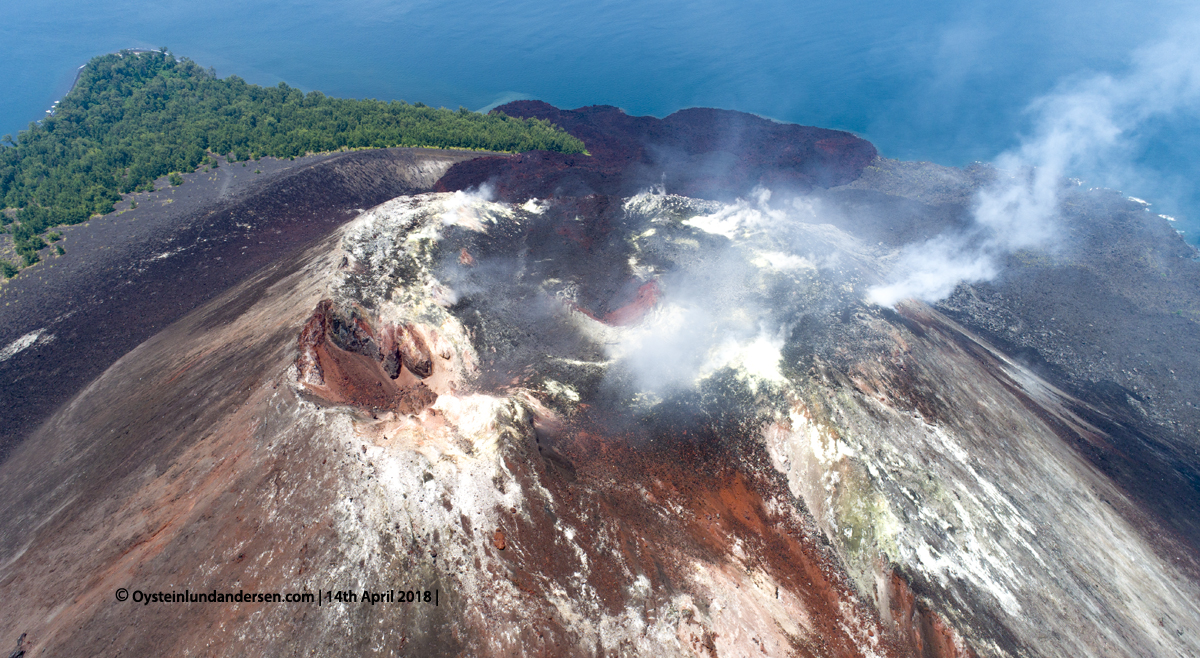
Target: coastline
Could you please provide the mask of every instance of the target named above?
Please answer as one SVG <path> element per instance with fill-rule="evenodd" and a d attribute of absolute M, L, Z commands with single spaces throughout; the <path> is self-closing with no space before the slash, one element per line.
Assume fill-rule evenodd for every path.
<path fill-rule="evenodd" d="M 68 90 L 57 100 L 52 105 L 50 109 L 45 112 L 50 116 L 54 116 L 58 104 L 75 89 L 83 70 L 87 67 L 87 62 L 79 66 L 75 76 Z M 124 53 L 138 54 L 152 52 L 161 52 L 155 49 L 139 48 L 129 48 L 102 54 L 98 56 L 111 55 L 123 56 Z M 41 123 L 40 119 L 35 122 Z"/>

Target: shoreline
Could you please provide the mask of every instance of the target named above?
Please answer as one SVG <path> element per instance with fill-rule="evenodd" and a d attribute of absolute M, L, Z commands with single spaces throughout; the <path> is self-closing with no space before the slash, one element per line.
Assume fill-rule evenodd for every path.
<path fill-rule="evenodd" d="M 77 85 L 83 70 L 87 66 L 88 62 L 79 66 L 77 69 L 76 75 L 67 91 L 57 100 L 53 103 L 50 109 L 45 112 L 50 116 L 54 116 L 57 105 L 74 90 Z M 126 52 L 137 54 L 153 52 L 162 52 L 158 50 L 142 48 L 127 48 L 98 55 L 95 57 L 101 57 L 105 55 L 117 55 L 122 56 Z M 41 119 L 35 122 L 40 123 Z"/>

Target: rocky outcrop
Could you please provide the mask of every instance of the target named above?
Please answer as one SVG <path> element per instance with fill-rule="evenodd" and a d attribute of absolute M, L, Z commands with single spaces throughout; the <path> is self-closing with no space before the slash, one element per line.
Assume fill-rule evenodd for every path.
<path fill-rule="evenodd" d="M 296 364 L 299 381 L 326 401 L 353 405 L 374 411 L 391 411 L 402 414 L 416 414 L 436 401 L 438 395 L 421 381 L 434 374 L 434 362 L 419 328 L 414 325 L 400 326 L 384 325 L 378 342 L 371 326 L 356 308 L 346 314 L 336 309 L 332 300 L 327 299 L 320 302 L 300 332 Z"/>
<path fill-rule="evenodd" d="M 757 186 L 804 191 L 844 184 L 855 180 L 877 155 L 872 144 L 845 132 L 775 122 L 742 112 L 704 108 L 683 109 L 663 119 L 630 116 L 612 106 L 593 106 L 563 111 L 541 101 L 516 101 L 494 109 L 510 116 L 548 120 L 585 142 L 589 156 L 536 152 L 501 158 L 491 157 L 455 164 L 437 184 L 438 191 L 455 191 L 489 184 L 501 200 L 522 202 L 528 199 L 555 196 L 580 197 L 592 194 L 627 196 L 656 187 L 672 193 L 701 198 L 730 199 L 747 194 Z"/>

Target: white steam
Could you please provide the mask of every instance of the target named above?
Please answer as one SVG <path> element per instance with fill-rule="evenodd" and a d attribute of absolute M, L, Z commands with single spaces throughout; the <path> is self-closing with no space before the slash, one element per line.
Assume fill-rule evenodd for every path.
<path fill-rule="evenodd" d="M 767 297 L 768 283 L 773 278 L 818 270 L 837 260 L 835 254 L 818 255 L 804 249 L 812 246 L 792 233 L 804 234 L 805 228 L 821 221 L 812 200 L 799 198 L 771 207 L 771 191 L 760 187 L 747 198 L 728 204 L 711 204 L 704 213 L 685 219 L 673 230 L 667 226 L 672 220 L 656 219 L 656 226 L 636 237 L 639 245 L 652 251 L 677 254 L 678 269 L 658 278 L 663 293 L 654 310 L 634 326 L 622 328 L 607 344 L 608 357 L 621 363 L 635 378 L 639 390 L 657 395 L 694 387 L 721 371 L 731 371 L 754 391 L 764 384 L 778 384 L 784 380 L 780 367 L 786 333 L 786 321 L 773 315 L 773 306 Z M 645 194 L 628 199 L 626 208 L 655 215 L 653 206 L 664 197 Z M 715 243 L 703 234 L 721 237 Z"/>
<path fill-rule="evenodd" d="M 443 201 L 442 224 L 446 226 L 457 226 L 477 232 L 486 233 L 486 225 L 495 221 L 494 216 L 499 212 L 508 211 L 503 205 L 494 203 L 495 196 L 493 187 L 486 182 L 478 188 L 454 192 Z"/>
<path fill-rule="evenodd" d="M 780 366 L 784 338 L 782 327 L 772 327 L 756 322 L 762 312 L 751 299 L 733 307 L 686 292 L 673 290 L 670 301 L 662 302 L 657 310 L 637 326 L 621 330 L 618 339 L 607 346 L 609 357 L 621 362 L 636 378 L 638 389 L 660 395 L 676 390 L 692 388 L 721 370 L 731 369 L 756 390 L 760 382 L 783 382 Z"/>
<path fill-rule="evenodd" d="M 909 297 L 931 302 L 946 298 L 958 284 L 990 280 L 998 274 L 1003 256 L 1023 249 L 1053 249 L 1058 238 L 1057 221 L 1060 188 L 1067 173 L 1126 172 L 1132 168 L 1125 163 L 1132 134 L 1148 120 L 1184 110 L 1194 110 L 1200 100 L 1200 43 L 1194 22 L 1177 29 L 1170 39 L 1135 52 L 1128 74 L 1118 77 L 1102 74 L 1063 83 L 1056 92 L 1036 100 L 1028 109 L 1035 117 L 1034 132 L 1018 149 L 1003 154 L 994 161 L 1001 176 L 977 195 L 974 211 L 974 226 L 967 232 L 939 236 L 922 243 L 908 245 L 900 252 L 891 282 L 868 290 L 868 300 L 887 307 Z"/>

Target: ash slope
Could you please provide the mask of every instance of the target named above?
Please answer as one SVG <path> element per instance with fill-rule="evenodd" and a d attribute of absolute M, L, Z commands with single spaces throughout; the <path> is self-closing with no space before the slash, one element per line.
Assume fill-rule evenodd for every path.
<path fill-rule="evenodd" d="M 391 149 L 334 154 L 285 163 L 274 176 L 269 166 L 261 180 L 242 167 L 228 165 L 213 172 L 209 181 L 190 175 L 187 183 L 155 198 L 141 198 L 140 208 L 67 229 L 67 254 L 29 269 L 0 289 L 0 381 L 0 458 L 4 457 L 54 411 L 121 356 L 174 321 L 265 266 L 320 239 L 364 209 L 398 195 L 427 191 L 453 163 L 476 157 L 480 153 L 411 149 Z"/>
<path fill-rule="evenodd" d="M 1009 257 L 1000 276 L 992 282 L 961 286 L 937 308 L 1062 390 L 1104 412 L 1102 418 L 1079 411 L 1112 438 L 1106 443 L 1078 442 L 1075 449 L 1163 522 L 1165 531 L 1200 555 L 1200 404 L 1200 264 L 1197 252 L 1145 203 L 1111 190 L 1085 190 L 1072 185 L 1063 190 L 1058 221 L 1061 240 L 1054 251 L 1021 251 Z M 852 210 L 832 220 L 857 235 L 889 245 L 911 243 L 963 224 L 948 218 L 966 216 L 976 191 L 996 174 L 983 165 L 959 170 L 932 165 L 879 160 L 860 179 L 828 193 Z"/>
<path fill-rule="evenodd" d="M 6 592 L 71 591 L 69 600 L 4 599 L 4 638 L 27 632 L 33 653 L 123 652 L 324 654 L 744 655 L 1195 655 L 1200 594 L 1189 548 L 1164 531 L 1163 520 L 1078 452 L 1079 442 L 1110 449 L 1117 438 L 1093 419 L 1124 420 L 1062 389 L 939 310 L 913 303 L 894 312 L 862 303 L 861 292 L 886 272 L 891 247 L 873 238 L 867 210 L 904 207 L 902 200 L 835 190 L 774 205 L 762 200 L 725 204 L 664 195 L 570 198 L 512 206 L 460 193 L 399 198 L 365 214 L 327 243 L 260 275 L 144 343 L 89 386 L 0 469 L 5 502 L 1 581 Z M 440 606 L 135 606 L 112 601 L 115 588 L 284 591 L 383 588 L 394 585 L 439 589 Z M 955 213 L 913 213 L 923 222 L 956 221 Z M 837 225 L 859 219 L 858 236 Z"/>

